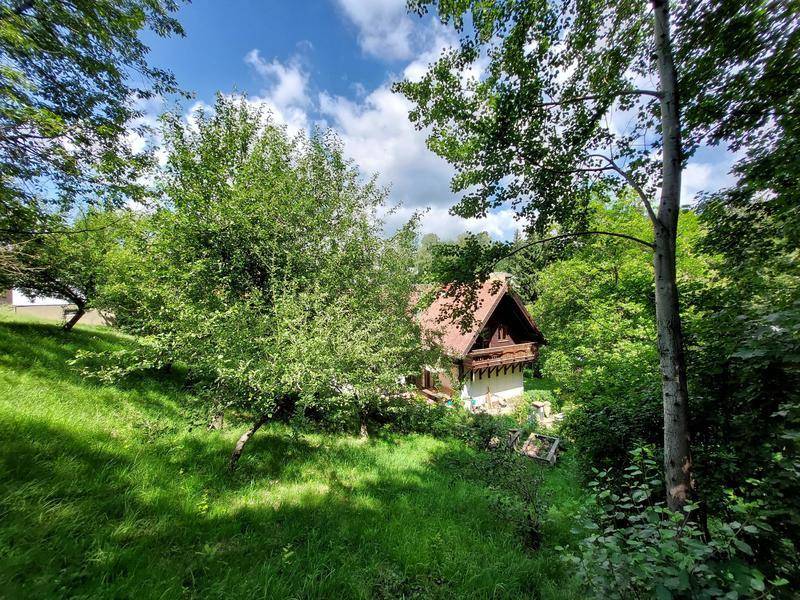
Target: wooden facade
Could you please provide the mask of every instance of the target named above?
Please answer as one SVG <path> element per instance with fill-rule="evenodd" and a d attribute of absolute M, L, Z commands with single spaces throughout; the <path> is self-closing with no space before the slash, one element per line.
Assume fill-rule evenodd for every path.
<path fill-rule="evenodd" d="M 471 331 L 462 331 L 458 323 L 452 321 L 453 306 L 459 299 L 443 295 L 419 316 L 424 329 L 436 329 L 441 336 L 443 348 L 452 360 L 451 368 L 436 373 L 426 372 L 417 380 L 423 394 L 432 399 L 449 398 L 460 392 L 464 399 L 493 394 L 492 387 L 481 382 L 502 379 L 509 382 L 509 374 L 513 375 L 513 385 L 518 385 L 521 394 L 523 369 L 537 360 L 539 353 L 539 346 L 545 342 L 544 338 L 519 297 L 511 288 L 507 279 L 503 278 L 498 286 L 496 277 L 483 284 L 478 293 L 478 304 L 473 315 L 474 325 Z M 480 394 L 474 390 L 483 388 Z"/>

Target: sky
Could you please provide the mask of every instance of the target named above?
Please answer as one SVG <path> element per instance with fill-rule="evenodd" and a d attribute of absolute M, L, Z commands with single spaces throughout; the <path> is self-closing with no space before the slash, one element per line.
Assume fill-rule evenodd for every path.
<path fill-rule="evenodd" d="M 173 71 L 182 89 L 195 93 L 194 99 L 184 102 L 181 110 L 190 111 L 196 103 L 213 104 L 215 93 L 246 93 L 252 101 L 263 103 L 292 134 L 318 125 L 338 131 L 346 152 L 366 177 L 377 172 L 380 183 L 389 188 L 389 203 L 401 207 L 386 218 L 389 230 L 407 220 L 417 210 L 427 210 L 422 222 L 422 233 L 432 232 L 448 240 L 465 231 L 486 231 L 497 240 L 510 239 L 519 227 L 511 210 L 497 209 L 483 219 L 464 219 L 449 214 L 449 208 L 458 200 L 448 185 L 454 169 L 425 147 L 425 131 L 417 131 L 407 118 L 411 103 L 389 89 L 394 81 L 420 76 L 443 48 L 456 42 L 455 34 L 429 15 L 423 18 L 405 12 L 405 0 L 196 0 L 182 7 L 177 16 L 186 31 L 186 37 L 164 39 L 146 32 L 142 36 L 151 48 L 150 63 Z M 728 172 L 733 157 L 722 148 L 700 149 L 684 172 L 682 202 L 689 203 L 699 191 L 713 191 L 733 182 Z M 167 100 L 146 106 L 149 118 L 171 106 Z"/>

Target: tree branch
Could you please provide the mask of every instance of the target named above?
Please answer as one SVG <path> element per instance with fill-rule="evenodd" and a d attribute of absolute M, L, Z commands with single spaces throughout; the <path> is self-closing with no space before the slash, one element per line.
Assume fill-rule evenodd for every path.
<path fill-rule="evenodd" d="M 563 170 L 554 169 L 542 166 L 539 166 L 540 169 L 546 171 L 557 174 L 570 174 L 586 172 L 601 172 L 605 171 L 614 170 L 612 166 L 604 167 L 587 167 Z"/>
<path fill-rule="evenodd" d="M 605 95 L 586 95 L 577 97 L 564 99 L 563 100 L 547 102 L 536 105 L 543 108 L 566 105 L 587 101 L 597 100 L 609 97 Z M 614 94 L 613 97 L 636 95 L 649 95 L 657 98 L 661 98 L 661 93 L 654 90 L 634 89 L 636 90 L 625 91 Z"/>
<path fill-rule="evenodd" d="M 605 160 L 608 164 L 610 168 L 622 176 L 629 185 L 637 192 L 645 207 L 649 217 L 654 225 L 661 225 L 644 190 L 629 173 L 622 168 L 610 157 L 600 154 L 590 154 L 586 158 L 599 158 Z"/>
<path fill-rule="evenodd" d="M 493 264 L 495 265 L 499 262 L 514 255 L 523 250 L 535 245 L 541 244 L 555 240 L 594 235 L 603 235 L 621 238 L 636 242 L 647 247 L 651 250 L 655 250 L 655 244 L 627 234 L 606 231 L 592 230 L 593 231 L 571 232 L 573 233 L 562 234 L 529 242 L 515 249 L 496 260 Z"/>

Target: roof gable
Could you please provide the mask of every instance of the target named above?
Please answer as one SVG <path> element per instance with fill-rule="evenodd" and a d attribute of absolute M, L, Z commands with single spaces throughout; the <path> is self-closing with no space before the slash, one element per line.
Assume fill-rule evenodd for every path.
<path fill-rule="evenodd" d="M 475 289 L 465 290 L 464 294 L 453 296 L 446 289 L 439 293 L 431 305 L 420 314 L 419 319 L 424 333 L 441 335 L 440 342 L 445 352 L 450 355 L 460 357 L 469 353 L 479 334 L 496 310 L 503 298 L 507 296 L 512 299 L 521 318 L 531 329 L 533 335 L 540 343 L 544 343 L 544 338 L 518 295 L 510 289 L 507 278 L 492 277 Z"/>

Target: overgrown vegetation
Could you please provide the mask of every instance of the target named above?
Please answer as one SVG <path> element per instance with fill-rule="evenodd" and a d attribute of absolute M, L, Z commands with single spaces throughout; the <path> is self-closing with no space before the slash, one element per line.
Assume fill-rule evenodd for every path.
<path fill-rule="evenodd" d="M 460 36 L 421 77 L 395 85 L 414 105 L 409 118 L 429 133 L 429 147 L 456 166 L 453 189 L 464 193 L 454 213 L 477 218 L 500 206 L 510 207 L 526 227 L 512 242 L 494 243 L 487 234 L 465 235 L 448 245 L 429 233 L 414 250 L 416 218 L 391 236 L 382 231 L 385 192 L 350 163 L 334 133 L 314 130 L 294 136 L 246 99 L 219 94 L 213 108 L 162 115 L 164 165 L 157 165 L 142 118 L 142 102 L 180 92 L 170 72 L 150 66 L 140 34 L 183 35 L 173 0 L 0 2 L 0 286 L 67 299 L 79 309 L 68 330 L 90 306 L 112 311 L 123 334 L 81 328 L 72 335 L 34 323 L 0 323 L 0 552 L 0 593 L 15 597 L 225 596 L 324 597 L 790 597 L 800 583 L 800 224 L 798 216 L 800 45 L 796 4 L 755 0 L 732 2 L 488 0 L 457 2 L 410 0 L 409 9 L 433 11 Z M 549 340 L 536 367 L 544 377 L 509 417 L 496 418 L 416 400 L 405 376 L 442 363 L 433 340 L 423 340 L 408 303 L 416 283 L 443 283 L 463 300 L 462 323 L 471 322 L 476 280 L 499 268 L 510 271 Z M 560 431 L 569 450 L 556 470 L 542 469 L 503 448 L 508 427 L 536 428 L 530 403 L 544 398 L 567 414 Z M 681 207 L 681 173 L 701 145 L 722 143 L 738 152 L 735 186 Z M 244 446 L 262 426 L 267 430 L 234 473 Z M 134 214 L 119 207 L 144 200 L 151 210 Z M 585 505 L 581 526 L 569 531 L 580 506 Z"/>
<path fill-rule="evenodd" d="M 753 554 L 740 557 L 758 568 L 766 580 L 797 581 L 797 483 L 798 479 L 797 396 L 800 279 L 794 261 L 797 254 L 792 211 L 777 211 L 761 203 L 736 208 L 713 202 L 697 213 L 685 210 L 678 238 L 679 282 L 685 291 L 684 304 L 693 419 L 691 423 L 704 510 L 725 522 L 741 521 L 740 507 L 745 504 L 766 526 L 750 542 Z M 561 432 L 568 437 L 588 474 L 592 468 L 620 475 L 628 464 L 630 452 L 642 444 L 660 444 L 662 426 L 658 388 L 657 358 L 652 350 L 654 305 L 646 283 L 647 256 L 622 242 L 596 239 L 572 245 L 564 258 L 552 260 L 539 271 L 532 310 L 549 337 L 540 362 L 543 374 L 557 378 L 567 414 Z M 595 205 L 595 220 L 627 231 L 646 226 L 643 215 L 620 201 L 605 206 Z M 772 591 L 777 595 L 786 594 L 788 587 Z"/>
<path fill-rule="evenodd" d="M 709 520 L 710 530 L 703 530 L 703 521 L 698 522 L 695 513 L 702 509 L 697 505 L 687 505 L 682 512 L 671 511 L 659 499 L 662 482 L 652 446 L 631 451 L 631 464 L 615 477 L 608 471 L 597 471 L 589 486 L 593 493 L 581 526 L 584 534 L 575 554 L 568 555 L 585 587 L 598 598 L 688 598 L 707 599 L 751 597 L 772 598 L 790 583 L 783 577 L 768 582 L 761 572 L 745 562 L 754 554 L 750 543 L 760 535 L 771 531 L 763 512 L 737 498 L 732 498 L 731 507 L 735 519 L 730 522 L 715 519 Z"/>
<path fill-rule="evenodd" d="M 129 348 L 136 341 L 105 330 L 79 326 L 68 335 L 54 325 L 4 321 L 0 325 L 0 379 L 5 392 L 0 399 L 0 540 L 0 589 L 10 597 L 228 597 L 232 596 L 386 598 L 417 597 L 501 597 L 578 598 L 569 569 L 553 546 L 570 542 L 570 518 L 582 500 L 570 463 L 540 472 L 525 464 L 550 508 L 530 504 L 519 486 L 530 480 L 506 468 L 506 458 L 489 456 L 454 438 L 385 432 L 368 439 L 275 423 L 266 426 L 233 475 L 224 470 L 229 449 L 237 436 L 235 428 L 212 432 L 192 425 L 191 397 L 180 374 L 150 373 L 112 384 L 90 383 L 66 363 L 78 352 L 114 352 Z M 540 521 L 539 549 L 533 551 L 528 535 L 531 514 Z"/>

